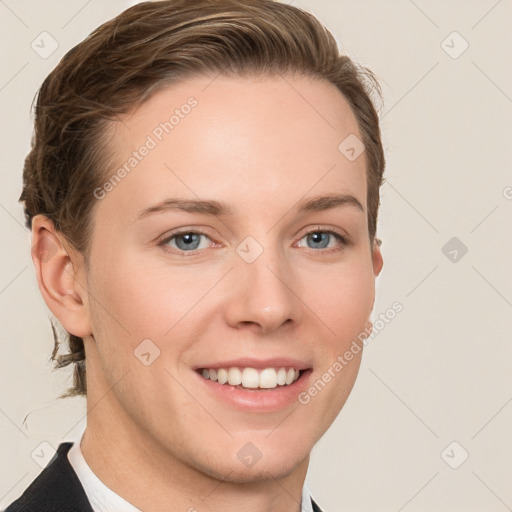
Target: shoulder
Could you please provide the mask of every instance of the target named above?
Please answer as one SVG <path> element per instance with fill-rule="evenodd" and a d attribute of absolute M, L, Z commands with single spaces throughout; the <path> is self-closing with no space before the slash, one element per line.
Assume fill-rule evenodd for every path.
<path fill-rule="evenodd" d="M 60 444 L 54 456 L 44 469 L 17 500 L 7 507 L 6 512 L 64 512 L 71 510 L 78 512 L 93 512 L 84 490 L 66 455 L 73 444 L 69 441 Z"/>

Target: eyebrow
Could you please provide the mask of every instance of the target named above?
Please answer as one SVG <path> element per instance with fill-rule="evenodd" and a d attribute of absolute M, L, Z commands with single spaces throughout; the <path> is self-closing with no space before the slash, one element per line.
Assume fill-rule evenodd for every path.
<path fill-rule="evenodd" d="M 196 200 L 171 198 L 143 210 L 138 214 L 137 219 L 139 220 L 151 215 L 171 211 L 182 211 L 190 213 L 208 214 L 214 216 L 233 215 L 233 211 L 226 203 L 213 200 L 204 200 L 200 199 Z M 305 201 L 299 202 L 297 207 L 300 212 L 317 212 L 345 206 L 352 206 L 364 212 L 364 209 L 360 201 L 354 196 L 350 194 L 327 194 L 329 195 L 316 196 Z"/>

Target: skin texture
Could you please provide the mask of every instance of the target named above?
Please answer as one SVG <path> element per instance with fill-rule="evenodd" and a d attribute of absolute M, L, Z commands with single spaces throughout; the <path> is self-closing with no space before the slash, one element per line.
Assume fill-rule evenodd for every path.
<path fill-rule="evenodd" d="M 369 316 L 373 306 L 375 277 L 383 266 L 380 250 L 369 242 L 366 206 L 366 175 L 364 154 L 350 162 L 337 147 L 351 133 L 359 135 L 356 120 L 342 94 L 330 83 L 286 75 L 274 77 L 197 77 L 159 91 L 136 110 L 111 126 L 107 136 L 113 174 L 162 122 L 193 95 L 197 104 L 120 183 L 95 203 L 90 259 L 87 265 L 43 215 L 34 218 L 34 261 L 42 294 L 53 313 L 67 330 L 85 339 L 88 383 L 88 424 L 81 446 L 87 463 L 105 484 L 143 511 L 166 510 L 170 502 L 175 510 L 298 511 L 311 449 L 339 413 L 355 381 L 361 359 L 361 352 L 306 405 L 295 402 L 275 412 L 246 412 L 211 395 L 194 369 L 200 364 L 244 357 L 293 357 L 313 368 L 308 381 L 315 382 L 369 325 Z M 137 220 L 140 212 L 166 199 L 212 199 L 230 204 L 232 214 L 218 216 L 169 210 Z M 298 212 L 299 201 L 332 193 L 352 194 L 364 208 L 347 205 L 323 211 Z M 180 228 L 206 233 L 192 256 L 179 248 L 177 239 L 158 245 Z M 236 253 L 236 247 L 250 235 L 264 251 L 250 265 Z M 148 367 L 133 354 L 144 339 L 150 339 L 161 353 Z M 331 234 L 327 248 L 318 248 L 305 231 L 317 227 L 319 232 L 334 231 L 348 238 L 346 245 Z M 236 454 L 248 441 L 254 444 L 263 456 L 252 468 L 242 464 Z"/>

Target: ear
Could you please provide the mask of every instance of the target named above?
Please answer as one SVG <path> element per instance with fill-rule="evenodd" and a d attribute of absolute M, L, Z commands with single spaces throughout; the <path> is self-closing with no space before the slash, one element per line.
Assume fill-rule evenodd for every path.
<path fill-rule="evenodd" d="M 377 277 L 380 273 L 382 269 L 383 265 L 383 259 L 382 254 L 380 248 L 382 242 L 379 238 L 374 238 L 373 246 L 372 251 L 372 259 L 374 275 Z"/>
<path fill-rule="evenodd" d="M 36 215 L 32 221 L 32 259 L 34 264 L 40 291 L 47 305 L 53 314 L 68 332 L 82 338 L 91 334 L 83 257 L 80 253 L 70 248 L 61 233 L 57 232 L 51 220 L 42 215 Z"/>

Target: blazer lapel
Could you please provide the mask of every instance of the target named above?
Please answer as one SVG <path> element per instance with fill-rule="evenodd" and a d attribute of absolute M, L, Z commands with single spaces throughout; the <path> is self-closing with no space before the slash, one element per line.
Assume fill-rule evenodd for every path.
<path fill-rule="evenodd" d="M 313 511 L 314 512 L 322 512 L 322 511 L 316 502 L 315 502 L 312 497 L 311 499 Z"/>
<path fill-rule="evenodd" d="M 60 444 L 55 455 L 45 468 L 18 499 L 7 508 L 4 512 L 22 512 L 30 510 L 41 512 L 62 512 L 68 510 L 76 512 L 94 512 L 84 490 L 66 455 L 73 443 L 67 442 Z"/>

